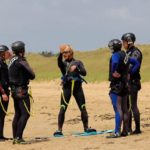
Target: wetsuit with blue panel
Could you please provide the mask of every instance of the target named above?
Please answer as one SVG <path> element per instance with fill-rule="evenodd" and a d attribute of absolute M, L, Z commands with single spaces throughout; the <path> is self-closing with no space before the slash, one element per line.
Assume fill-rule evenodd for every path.
<path fill-rule="evenodd" d="M 131 73 L 129 84 L 130 88 L 129 97 L 128 96 L 129 100 L 129 108 L 130 112 L 129 123 L 129 130 L 132 131 L 132 112 L 133 114 L 133 115 L 135 123 L 135 130 L 136 131 L 132 132 L 136 134 L 141 133 L 140 126 L 140 114 L 139 109 L 137 103 L 138 96 L 138 92 L 141 88 L 141 84 L 140 79 L 141 81 L 140 69 L 142 61 L 142 54 L 141 52 L 137 47 L 133 46 L 131 47 L 126 51 L 129 57 L 132 58 L 136 59 L 140 64 L 139 68 L 132 74 Z M 129 66 L 132 67 L 132 64 Z"/>
<path fill-rule="evenodd" d="M 142 53 L 138 48 L 134 46 L 135 40 L 136 42 L 136 37 L 134 33 L 129 32 L 122 35 L 121 39 L 123 43 L 123 45 L 126 50 L 126 52 L 129 58 L 130 57 L 136 59 L 140 64 L 138 69 L 130 76 L 129 85 L 129 89 L 130 89 L 129 93 L 129 97 L 128 98 L 130 115 L 129 120 L 129 133 L 130 131 L 133 134 L 139 134 L 141 133 L 140 126 L 140 114 L 139 109 L 137 104 L 138 96 L 138 92 L 141 88 L 141 84 L 140 80 L 141 80 L 140 70 L 142 62 Z M 135 123 L 135 130 L 132 132 L 132 112 L 133 114 L 133 115 Z M 132 64 L 130 64 L 130 67 L 132 67 Z"/>
<path fill-rule="evenodd" d="M 113 48 L 113 53 L 110 59 L 109 70 L 110 91 L 110 93 L 109 93 L 112 103 L 115 113 L 115 132 L 113 136 L 108 136 L 113 138 L 120 137 L 121 127 L 122 120 L 124 125 L 124 126 L 122 135 L 125 136 L 127 135 L 128 127 L 128 109 L 127 104 L 128 86 L 128 72 L 130 72 L 130 74 L 132 74 L 136 71 L 139 66 L 139 63 L 134 59 L 132 59 L 128 58 L 128 57 L 124 51 L 121 51 L 121 47 L 122 45 L 120 40 L 119 40 L 113 39 L 115 40 L 110 41 L 111 45 L 111 48 Z M 133 64 L 132 69 L 131 67 L 129 71 L 129 66 L 130 63 Z M 116 76 L 115 75 L 116 73 L 120 75 Z"/>

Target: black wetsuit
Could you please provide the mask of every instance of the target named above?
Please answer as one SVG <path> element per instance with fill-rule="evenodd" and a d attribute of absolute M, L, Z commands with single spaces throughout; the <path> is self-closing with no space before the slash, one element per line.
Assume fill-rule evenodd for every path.
<path fill-rule="evenodd" d="M 34 73 L 27 62 L 25 58 L 20 56 L 15 56 L 10 60 L 9 69 L 9 78 L 11 89 L 12 96 L 14 100 L 15 117 L 14 115 L 14 117 L 12 127 L 13 125 L 13 137 L 22 139 L 23 133 L 24 130 L 28 119 L 30 115 L 29 113 L 30 109 L 30 98 L 28 92 L 28 86 L 30 78 L 32 81 L 35 77 L 35 75 Z M 25 106 L 26 104 L 26 108 Z M 27 110 L 28 109 L 28 112 Z"/>
<path fill-rule="evenodd" d="M 140 132 L 140 114 L 137 103 L 138 93 L 138 92 L 141 88 L 141 81 L 140 83 L 141 78 L 140 73 L 140 69 L 142 61 L 142 55 L 141 51 L 137 48 L 133 46 L 134 47 L 131 47 L 128 51 L 127 49 L 127 53 L 131 58 L 135 58 L 140 64 L 139 68 L 138 69 L 135 73 L 130 76 L 130 87 L 129 102 L 130 106 L 129 104 L 130 113 L 129 126 L 129 131 L 132 131 L 132 111 L 133 113 L 133 114 L 135 122 L 135 133 L 138 132 Z"/>
<path fill-rule="evenodd" d="M 3 101 L 2 97 L 2 93 L 3 94 L 5 93 L 9 98 L 9 82 L 8 71 L 8 67 L 6 63 L 0 58 L 0 96 L 2 105 L 1 107 L 1 103 L 0 106 L 0 139 L 3 138 L 4 121 L 6 114 L 4 111 L 8 111 L 7 110 L 9 101 Z M 3 107 L 4 107 L 4 110 L 3 110 L 2 106 Z"/>
<path fill-rule="evenodd" d="M 81 75 L 84 76 L 86 75 L 86 71 L 82 62 L 80 61 L 75 60 L 74 58 L 70 60 L 63 61 L 62 55 L 61 53 L 58 57 L 58 66 L 60 69 L 63 76 L 62 77 L 62 85 L 61 102 L 61 106 L 58 118 L 58 124 L 59 130 L 62 130 L 63 125 L 65 118 L 65 113 L 71 97 L 71 93 L 74 96 L 78 106 L 81 112 L 81 117 L 83 124 L 85 132 L 88 127 L 88 116 L 85 105 L 85 98 L 82 87 L 82 83 L 84 80 L 81 76 Z M 68 71 L 70 70 L 69 69 L 72 65 L 76 65 L 77 67 L 77 68 L 73 73 Z M 72 81 L 74 81 L 74 83 L 73 94 L 72 92 Z"/>

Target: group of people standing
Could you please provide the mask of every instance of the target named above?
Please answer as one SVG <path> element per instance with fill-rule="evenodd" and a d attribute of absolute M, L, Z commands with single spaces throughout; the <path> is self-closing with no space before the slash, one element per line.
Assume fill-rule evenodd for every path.
<path fill-rule="evenodd" d="M 136 39 L 135 35 L 132 33 L 126 33 L 121 37 L 122 42 L 118 39 L 114 39 L 109 42 L 108 46 L 112 53 L 112 55 L 110 59 L 109 72 L 110 89 L 110 93 L 109 93 L 115 113 L 115 132 L 111 135 L 107 137 L 110 138 L 114 138 L 122 136 L 126 136 L 130 134 L 139 134 L 141 133 L 140 124 L 140 115 L 137 103 L 138 93 L 138 92 L 141 88 L 141 82 L 140 69 L 142 61 L 142 54 L 140 50 L 136 47 L 135 47 L 134 43 Z M 132 131 L 132 115 L 133 113 L 135 124 L 135 129 L 136 130 Z M 126 52 L 121 50 L 122 48 L 122 44 Z M 121 125 L 123 121 L 123 128 L 121 132 Z"/>
<path fill-rule="evenodd" d="M 12 125 L 13 135 L 13 142 L 14 144 L 19 143 L 24 141 L 22 137 L 23 137 L 23 132 L 25 128 L 28 119 L 30 115 L 29 114 L 27 110 L 27 109 L 30 110 L 30 96 L 28 92 L 28 88 L 29 80 L 31 80 L 35 78 L 35 74 L 28 63 L 24 56 L 25 56 L 25 44 L 21 41 L 17 41 L 13 43 L 12 43 L 11 47 L 13 54 L 12 56 L 11 53 L 8 47 L 4 45 L 0 45 L 0 141 L 4 141 L 9 139 L 4 136 L 3 130 L 4 128 L 4 122 L 7 111 L 9 100 L 10 90 L 11 88 L 11 95 L 14 101 L 14 105 L 15 113 Z M 9 65 L 5 64 L 7 59 L 9 59 Z"/>
<path fill-rule="evenodd" d="M 135 35 L 132 33 L 125 33 L 120 40 L 116 39 L 111 40 L 108 44 L 108 46 L 112 53 L 112 55 L 110 59 L 109 70 L 110 91 L 109 93 L 115 113 L 115 126 L 114 133 L 106 137 L 111 138 L 115 138 L 123 136 L 126 136 L 130 134 L 141 134 L 140 125 L 140 115 L 139 110 L 137 104 L 138 92 L 141 88 L 141 84 L 140 82 L 141 78 L 140 73 L 140 69 L 142 61 L 142 54 L 140 50 L 136 47 L 135 47 L 134 43 L 136 39 Z M 63 135 L 62 129 L 65 117 L 65 113 L 71 97 L 72 95 L 74 96 L 81 113 L 81 119 L 83 123 L 84 131 L 89 133 L 90 132 L 96 132 L 97 129 L 89 128 L 88 123 L 88 114 L 86 108 L 84 93 L 82 87 L 82 82 L 87 82 L 81 77 L 86 75 L 86 70 L 83 64 L 80 60 L 76 60 L 73 55 L 73 48 L 69 45 L 65 44 L 60 46 L 60 53 L 58 57 L 58 66 L 62 74 L 62 85 L 61 100 L 60 111 L 58 117 L 58 131 L 54 132 L 54 136 L 59 136 Z M 135 129 L 136 130 L 132 131 L 132 112 L 134 117 L 135 123 Z M 122 50 L 122 44 L 126 51 L 126 52 Z M 123 121 L 123 128 L 121 132 L 121 127 Z"/>
<path fill-rule="evenodd" d="M 134 45 L 136 38 L 133 33 L 125 33 L 120 40 L 118 39 L 114 39 L 109 42 L 108 46 L 112 53 L 112 55 L 110 59 L 109 70 L 110 92 L 109 93 L 115 113 L 115 129 L 113 134 L 107 137 L 110 138 L 116 138 L 122 136 L 126 136 L 130 133 L 137 134 L 141 133 L 140 126 L 140 115 L 139 110 L 137 104 L 138 92 L 141 88 L 140 78 L 140 69 L 142 61 L 142 54 L 140 50 L 136 47 Z M 3 136 L 4 121 L 9 101 L 9 93 L 10 95 L 9 87 L 11 90 L 11 94 L 14 101 L 15 114 L 12 125 L 13 131 L 13 144 L 24 142 L 23 137 L 23 133 L 28 119 L 30 115 L 30 95 L 28 91 L 28 87 L 29 81 L 35 79 L 35 74 L 29 65 L 25 57 L 25 44 L 20 41 L 16 41 L 11 46 L 13 54 L 10 58 L 10 55 L 8 47 L 4 45 L 0 45 L 0 94 L 1 98 L 0 102 L 0 141 L 8 140 Z M 91 132 L 96 132 L 97 129 L 89 128 L 88 121 L 88 114 L 87 112 L 85 98 L 82 86 L 82 82 L 86 82 L 83 76 L 86 76 L 86 70 L 82 61 L 74 59 L 74 52 L 72 48 L 69 44 L 65 44 L 60 46 L 60 52 L 57 60 L 60 70 L 62 74 L 61 81 L 62 88 L 61 95 L 60 110 L 58 116 L 58 130 L 54 132 L 54 136 L 63 136 L 63 131 L 62 131 L 65 118 L 65 113 L 69 104 L 70 99 L 72 95 L 74 96 L 81 113 L 81 119 L 83 123 L 84 132 L 90 133 Z M 135 129 L 136 130 L 132 131 L 132 112 L 134 117 L 135 123 Z M 8 67 L 5 61 L 6 59 L 10 59 L 9 64 Z M 122 50 L 122 44 L 126 51 L 126 52 Z M 123 127 L 121 132 L 122 121 L 123 123 Z"/>

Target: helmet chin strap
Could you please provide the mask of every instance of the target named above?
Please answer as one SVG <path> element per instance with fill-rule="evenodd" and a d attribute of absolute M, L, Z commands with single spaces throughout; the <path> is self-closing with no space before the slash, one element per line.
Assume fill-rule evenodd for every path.
<path fill-rule="evenodd" d="M 23 51 L 21 54 L 20 52 L 20 56 L 24 57 L 24 53 L 25 54 Z"/>

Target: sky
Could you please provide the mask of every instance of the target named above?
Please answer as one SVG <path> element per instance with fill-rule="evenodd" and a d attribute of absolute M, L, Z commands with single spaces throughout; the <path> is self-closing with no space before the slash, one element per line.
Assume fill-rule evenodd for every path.
<path fill-rule="evenodd" d="M 150 44 L 150 0 L 0 0 L 0 44 L 4 44 L 10 47 L 12 43 L 19 40 L 25 42 L 27 51 L 50 51 L 55 53 L 59 51 L 59 45 L 65 43 L 70 44 L 76 50 L 94 50 L 102 47 L 106 47 L 109 41 L 114 38 L 121 38 L 122 34 L 128 32 L 132 32 L 136 34 L 138 44 Z"/>

